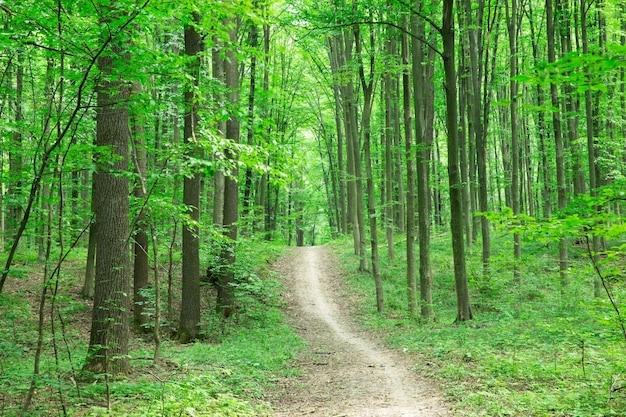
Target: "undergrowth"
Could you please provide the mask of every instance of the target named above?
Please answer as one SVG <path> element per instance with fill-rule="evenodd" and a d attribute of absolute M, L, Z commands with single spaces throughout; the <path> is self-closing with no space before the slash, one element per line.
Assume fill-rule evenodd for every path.
<path fill-rule="evenodd" d="M 380 268 L 383 272 L 386 310 L 384 314 L 377 313 L 372 279 L 369 275 L 356 272 L 357 261 L 346 251 L 349 245 L 339 244 L 335 246 L 342 259 L 341 264 L 354 267 L 347 272 L 351 290 L 361 296 L 360 315 L 365 325 L 386 336 L 388 343 L 412 356 L 416 371 L 439 381 L 444 394 L 458 416 L 626 416 L 626 347 L 607 297 L 593 298 L 593 274 L 583 248 L 572 247 L 570 251 L 572 262 L 569 286 L 562 288 L 559 279 L 556 248 L 532 242 L 524 242 L 521 282 L 513 281 L 512 238 L 497 238 L 492 242 L 491 275 L 488 279 L 483 278 L 479 242 L 468 254 L 468 271 L 474 320 L 460 325 L 455 325 L 456 301 L 450 240 L 444 236 L 435 238 L 431 241 L 434 284 L 433 292 L 435 321 L 424 323 L 407 315 L 405 259 L 401 259 L 405 250 L 399 244 L 395 251 L 400 257 L 391 265 L 385 258 Z M 619 286 L 615 284 L 613 291 L 624 299 Z"/>
<path fill-rule="evenodd" d="M 282 251 L 279 246 L 258 242 L 240 249 L 242 254 L 237 265 L 237 314 L 227 322 L 219 320 L 208 300 L 214 298 L 209 284 L 203 288 L 205 302 L 202 326 L 203 340 L 187 345 L 181 345 L 167 338 L 168 334 L 164 328 L 165 339 L 161 347 L 161 361 L 153 362 L 154 347 L 151 340 L 135 337 L 131 342 L 131 374 L 105 382 L 104 375 L 96 375 L 87 382 L 81 378 L 81 370 L 86 353 L 89 336 L 91 303 L 79 298 L 84 251 L 78 250 L 64 263 L 53 310 L 49 291 L 45 319 L 44 348 L 32 406 L 26 416 L 110 416 L 148 417 L 176 416 L 231 417 L 271 416 L 271 409 L 263 400 L 265 392 L 280 378 L 298 372 L 289 365 L 303 343 L 284 322 L 280 297 L 281 285 L 269 271 L 270 262 Z M 0 296 L 0 416 L 18 416 L 33 375 L 33 359 L 37 336 L 37 309 L 42 285 L 41 278 L 42 265 L 36 261 L 36 254 L 28 254 L 18 259 L 18 275 L 13 275 L 7 288 Z"/>

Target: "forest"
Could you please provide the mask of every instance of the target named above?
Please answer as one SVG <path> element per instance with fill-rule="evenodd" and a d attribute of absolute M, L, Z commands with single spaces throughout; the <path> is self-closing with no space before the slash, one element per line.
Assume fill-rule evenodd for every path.
<path fill-rule="evenodd" d="M 412 370 L 438 387 L 452 416 L 626 416 L 626 228 L 622 216 L 626 199 L 626 9 L 625 0 L 177 0 L 0 0 L 0 358 L 0 416 L 271 416 L 276 381 L 299 377 L 298 358 L 308 348 L 285 312 L 286 280 L 274 268 L 293 247 L 324 246 L 333 254 L 359 324 L 413 360 Z"/>

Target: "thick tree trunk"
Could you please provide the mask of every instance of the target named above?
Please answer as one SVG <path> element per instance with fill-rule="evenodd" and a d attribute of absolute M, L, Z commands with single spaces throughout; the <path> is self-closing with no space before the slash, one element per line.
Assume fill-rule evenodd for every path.
<path fill-rule="evenodd" d="M 96 231 L 96 266 L 94 303 L 88 356 L 85 368 L 91 372 L 115 374 L 128 372 L 130 367 L 128 355 L 129 331 L 130 289 L 129 242 L 130 231 L 129 220 L 129 181 L 126 173 L 128 169 L 129 115 L 126 105 L 129 95 L 128 87 L 120 80 L 102 81 L 98 89 L 98 103 L 96 119 L 96 146 L 105 149 L 110 149 L 113 156 L 96 162 L 97 169 L 93 177 L 93 205 L 98 224 Z M 120 46 L 112 46 L 112 55 L 99 57 L 98 64 L 101 74 L 106 75 L 113 73 L 117 61 L 121 62 L 128 61 L 117 58 L 122 52 Z"/>
<path fill-rule="evenodd" d="M 199 229 L 197 223 L 199 219 L 200 187 L 200 173 L 192 167 L 193 172 L 185 176 L 183 182 L 183 203 L 187 208 L 187 214 L 192 222 L 183 224 L 182 239 L 182 293 L 181 308 L 178 332 L 178 339 L 180 343 L 188 343 L 196 339 L 199 331 L 200 313 L 200 286 Z M 198 123 L 198 114 L 195 87 L 198 82 L 200 63 L 198 55 L 203 49 L 202 39 L 195 26 L 200 22 L 200 16 L 194 13 L 192 22 L 187 25 L 184 32 L 185 44 L 185 55 L 191 59 L 189 67 L 193 85 L 188 86 L 184 94 L 185 109 L 184 122 L 184 139 L 186 156 L 190 159 L 199 157 L 200 152 L 196 145 L 196 131 Z"/>

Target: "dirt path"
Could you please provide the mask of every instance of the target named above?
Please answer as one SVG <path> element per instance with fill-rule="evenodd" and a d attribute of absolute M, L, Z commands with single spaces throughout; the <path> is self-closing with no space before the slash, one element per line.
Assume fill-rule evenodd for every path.
<path fill-rule="evenodd" d="M 436 390 L 409 370 L 411 365 L 407 358 L 376 343 L 371 336 L 358 327 L 350 317 L 346 299 L 343 295 L 336 260 L 322 247 L 296 248 L 278 262 L 276 269 L 285 278 L 286 286 L 285 296 L 289 310 L 289 319 L 309 345 L 309 349 L 299 360 L 304 374 L 299 378 L 287 380 L 271 399 L 279 417 L 307 416 L 350 417 L 425 417 L 450 415 L 437 396 Z"/>

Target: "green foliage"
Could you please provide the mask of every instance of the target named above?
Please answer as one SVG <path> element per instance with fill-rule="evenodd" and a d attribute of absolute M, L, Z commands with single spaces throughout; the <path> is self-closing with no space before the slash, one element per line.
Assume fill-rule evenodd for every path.
<path fill-rule="evenodd" d="M 88 383 L 81 382 L 79 371 L 86 347 L 84 332 L 90 319 L 88 302 L 76 299 L 77 293 L 60 292 L 56 297 L 55 335 L 48 324 L 44 330 L 44 349 L 31 415 L 53 415 L 65 408 L 68 416 L 163 416 L 182 415 L 247 417 L 271 415 L 269 406 L 262 401 L 264 393 L 279 377 L 293 375 L 296 371 L 289 366 L 303 344 L 292 330 L 286 326 L 280 309 L 280 285 L 267 271 L 267 265 L 280 254 L 281 248 L 261 242 L 240 246 L 242 252 L 237 265 L 239 311 L 229 323 L 218 322 L 210 329 L 206 321 L 202 325 L 219 335 L 207 341 L 183 346 L 165 339 L 161 351 L 161 362 L 152 364 L 153 345 L 141 339 L 133 339 L 130 353 L 132 374 L 108 380 L 111 402 L 107 411 L 107 386 L 104 375 L 92 375 Z M 35 346 L 37 325 L 32 308 L 37 305 L 40 289 L 37 279 L 41 265 L 30 255 L 20 255 L 19 260 L 24 262 L 24 277 L 18 291 L 12 286 L 0 296 L 0 409 L 11 416 L 19 410 L 32 378 L 32 358 Z M 82 271 L 81 264 L 85 254 L 84 250 L 77 250 L 70 255 L 64 265 L 59 288 L 66 290 L 70 286 L 75 286 Z M 149 287 L 145 292 L 150 306 L 154 304 L 154 293 Z M 155 314 L 150 307 L 147 314 Z M 55 359 L 54 344 L 58 354 Z"/>
<path fill-rule="evenodd" d="M 626 368 L 625 343 L 616 324 L 614 311 L 606 298 L 593 298 L 593 281 L 595 277 L 584 249 L 573 246 L 570 251 L 572 280 L 568 287 L 561 288 L 559 279 L 557 245 L 528 240 L 524 241 L 520 284 L 513 281 L 512 237 L 506 233 L 494 239 L 490 278 L 483 278 L 480 251 L 468 252 L 468 268 L 475 320 L 461 325 L 453 324 L 456 311 L 449 238 L 440 236 L 431 241 L 434 282 L 433 295 L 436 320 L 431 323 L 421 323 L 407 315 L 406 282 L 403 258 L 392 264 L 383 264 L 381 268 L 385 277 L 386 313 L 381 315 L 375 311 L 374 291 L 370 275 L 349 271 L 350 292 L 357 294 L 360 299 L 360 317 L 364 324 L 385 336 L 389 343 L 414 357 L 414 369 L 421 374 L 437 379 L 445 395 L 454 405 L 454 414 L 461 416 L 620 416 L 626 414 L 626 397 L 624 393 Z M 345 265 L 358 265 L 347 251 L 350 245 L 338 243 L 337 248 L 343 258 L 352 258 Z M 616 294 L 622 285 L 614 280 L 611 284 Z M 396 253 L 401 254 L 403 249 L 399 244 Z"/>

